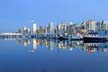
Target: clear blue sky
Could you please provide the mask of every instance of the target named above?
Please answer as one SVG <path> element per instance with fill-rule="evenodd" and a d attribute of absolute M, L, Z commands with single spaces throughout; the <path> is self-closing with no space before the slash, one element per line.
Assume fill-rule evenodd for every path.
<path fill-rule="evenodd" d="M 101 20 L 108 20 L 108 0 L 0 0 L 0 32 L 13 31 L 14 31 L 18 28 L 25 26 L 31 27 L 31 21 L 34 19 L 38 24 L 39 25 L 44 25 L 48 24 L 48 22 L 60 23 L 60 22 L 64 21 L 68 22 L 73 21 L 75 23 L 79 23 L 83 21 L 85 21 L 89 19 L 93 19 L 98 21 Z"/>

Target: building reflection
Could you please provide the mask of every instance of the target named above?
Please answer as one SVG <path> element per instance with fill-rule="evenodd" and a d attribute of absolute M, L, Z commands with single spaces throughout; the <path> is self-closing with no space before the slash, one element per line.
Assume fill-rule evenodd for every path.
<path fill-rule="evenodd" d="M 47 48 L 51 51 L 52 51 L 56 48 L 62 50 L 67 50 L 72 51 L 77 48 L 78 49 L 80 49 L 89 53 L 100 52 L 108 52 L 108 43 L 83 43 L 83 41 L 65 41 L 53 40 L 39 39 L 33 39 L 29 40 L 25 39 L 22 41 L 18 41 L 21 43 L 22 42 L 24 46 L 27 46 L 32 44 L 32 50 L 31 50 L 33 53 L 37 51 L 37 49 L 41 46 L 45 46 L 45 48 Z"/>
<path fill-rule="evenodd" d="M 97 52 L 95 51 L 100 52 L 107 52 L 108 50 L 108 43 L 86 43 L 85 46 L 85 50 L 90 53 Z"/>
<path fill-rule="evenodd" d="M 24 40 L 23 45 L 26 46 L 30 44 L 30 41 L 28 40 Z"/>
<path fill-rule="evenodd" d="M 15 41 L 19 44 L 21 44 L 26 47 L 30 45 L 31 46 L 32 46 L 31 52 L 34 53 L 40 48 L 42 47 L 40 46 L 44 46 L 44 48 L 46 48 L 51 51 L 56 50 L 54 49 L 64 50 L 73 51 L 75 49 L 79 49 L 86 52 L 90 53 L 99 52 L 108 52 L 108 43 L 85 43 L 82 41 L 73 41 L 63 40 L 65 41 L 54 40 L 50 39 L 52 40 L 48 39 L 20 39 L 22 38 L 18 39 L 6 39 L 6 38 L 3 40 L 17 40 Z"/>

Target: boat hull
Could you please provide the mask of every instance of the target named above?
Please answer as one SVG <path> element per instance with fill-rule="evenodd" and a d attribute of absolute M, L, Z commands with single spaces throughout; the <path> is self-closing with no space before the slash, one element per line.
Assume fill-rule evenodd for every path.
<path fill-rule="evenodd" d="M 107 38 L 99 37 L 83 37 L 85 43 L 86 42 L 107 42 Z"/>

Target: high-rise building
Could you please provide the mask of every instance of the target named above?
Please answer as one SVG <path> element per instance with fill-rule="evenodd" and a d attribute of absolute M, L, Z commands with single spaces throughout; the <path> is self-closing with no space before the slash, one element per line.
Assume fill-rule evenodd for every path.
<path fill-rule="evenodd" d="M 88 33 L 87 32 L 86 26 L 86 22 L 82 22 L 81 25 L 81 32 L 84 34 Z"/>
<path fill-rule="evenodd" d="M 108 21 L 104 21 L 104 19 L 101 23 L 100 30 L 108 30 Z"/>
<path fill-rule="evenodd" d="M 50 34 L 54 34 L 54 25 L 51 21 L 51 23 L 49 23 L 49 32 Z"/>
<path fill-rule="evenodd" d="M 33 24 L 32 29 L 33 29 L 32 33 L 35 34 L 36 34 L 37 26 L 37 25 L 33 20 L 32 22 L 32 26 Z"/>
<path fill-rule="evenodd" d="M 31 33 L 29 28 L 27 27 L 23 27 L 23 35 L 26 36 L 30 35 L 30 33 Z"/>
<path fill-rule="evenodd" d="M 62 29 L 64 33 L 68 31 L 67 30 L 66 22 L 63 22 L 61 28 L 62 26 L 61 30 Z"/>
<path fill-rule="evenodd" d="M 48 32 L 48 27 L 45 27 L 44 32 L 46 35 Z"/>
<path fill-rule="evenodd" d="M 90 21 L 89 19 L 86 23 L 86 29 L 89 31 L 95 31 L 96 29 L 96 21 L 90 19 Z"/>
<path fill-rule="evenodd" d="M 98 31 L 103 31 L 108 30 L 108 21 L 104 21 L 104 20 L 100 22 L 97 22 L 97 27 L 96 27 Z"/>
<path fill-rule="evenodd" d="M 62 35 L 68 32 L 66 31 L 68 30 L 66 24 L 66 22 L 64 22 L 60 23 L 57 27 L 59 36 L 60 35 Z"/>
<path fill-rule="evenodd" d="M 39 29 L 39 34 L 43 34 L 44 33 L 44 29 L 43 26 L 40 26 Z"/>
<path fill-rule="evenodd" d="M 73 26 L 73 23 L 71 22 L 70 21 L 68 28 L 68 34 L 72 34 L 73 27 L 72 29 Z"/>
<path fill-rule="evenodd" d="M 70 21 L 68 28 L 68 34 L 76 34 L 76 25 L 71 22 Z"/>
<path fill-rule="evenodd" d="M 82 22 L 81 24 L 81 28 L 85 30 L 86 28 L 86 22 Z"/>

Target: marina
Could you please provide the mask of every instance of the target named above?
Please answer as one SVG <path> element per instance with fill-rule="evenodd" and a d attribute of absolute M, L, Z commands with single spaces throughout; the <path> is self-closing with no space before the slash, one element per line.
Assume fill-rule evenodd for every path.
<path fill-rule="evenodd" d="M 24 39 L 22 38 L 26 39 L 24 38 L 38 39 L 46 39 L 59 40 L 64 40 L 75 41 L 79 41 L 83 40 L 85 43 L 88 42 L 95 42 L 93 43 L 97 42 L 95 43 L 99 42 L 103 42 L 103 43 L 108 41 L 108 38 L 104 37 L 94 36 L 86 36 L 82 37 L 76 36 L 70 36 L 72 37 L 68 36 L 70 37 L 66 36 L 68 37 L 60 36 L 62 37 L 56 36 L 56 37 L 48 35 L 49 36 L 44 36 L 44 35 L 41 37 L 38 36 L 37 38 L 37 35 L 24 36 L 20 33 L 1 33 L 0 35 L 0 39 L 7 39 L 12 38 L 17 39 L 21 38 Z"/>

